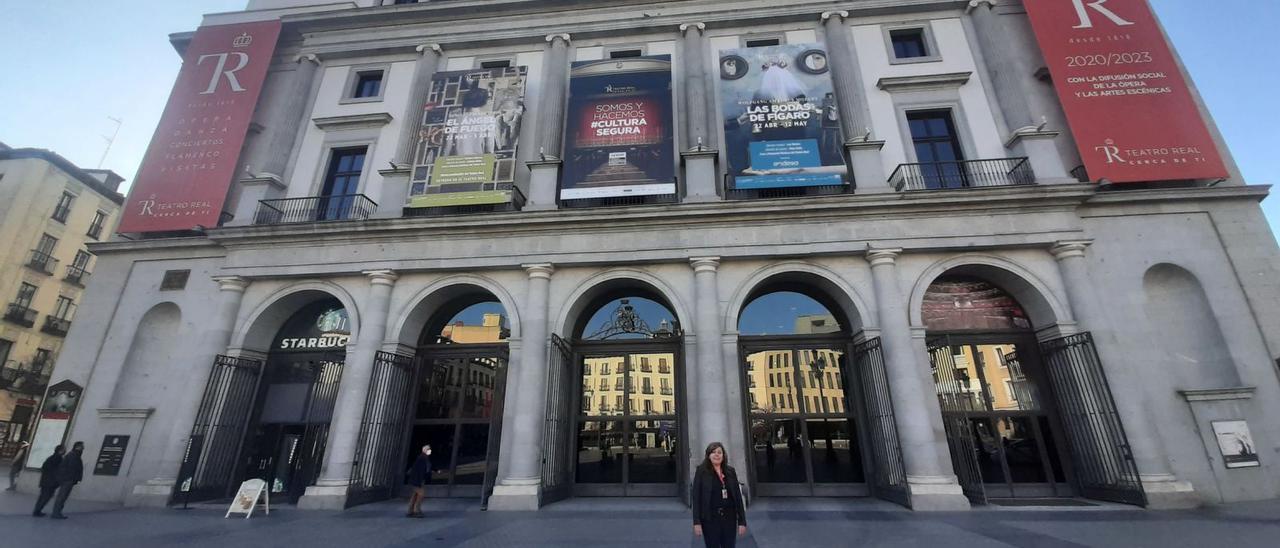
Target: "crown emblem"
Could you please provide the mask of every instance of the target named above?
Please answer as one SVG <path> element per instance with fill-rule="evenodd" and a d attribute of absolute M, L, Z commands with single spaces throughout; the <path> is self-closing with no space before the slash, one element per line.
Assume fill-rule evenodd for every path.
<path fill-rule="evenodd" d="M 247 47 L 251 45 L 253 40 L 251 36 L 245 32 L 233 39 L 232 43 L 233 47 L 238 48 Z"/>

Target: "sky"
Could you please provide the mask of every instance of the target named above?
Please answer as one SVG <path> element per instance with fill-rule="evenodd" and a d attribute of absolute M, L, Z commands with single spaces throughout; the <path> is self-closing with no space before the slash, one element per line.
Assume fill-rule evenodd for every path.
<path fill-rule="evenodd" d="M 243 9 L 247 0 L 0 0 L 0 71 L 0 140 L 10 146 L 52 149 L 82 167 L 111 169 L 127 179 L 122 192 L 133 179 L 162 111 L 181 61 L 168 42 L 169 33 L 195 30 L 204 14 Z M 1280 2 L 1269 0 L 1150 0 L 1198 87 L 1249 184 L 1280 183 L 1280 137 L 1270 132 L 1280 124 L 1280 102 L 1271 100 L 1280 90 L 1280 41 L 1275 33 L 1280 26 Z M 1280 230 L 1280 198 L 1270 197 L 1262 204 L 1273 231 Z M 108 153 L 106 139 L 117 129 L 111 117 L 124 121 Z"/>

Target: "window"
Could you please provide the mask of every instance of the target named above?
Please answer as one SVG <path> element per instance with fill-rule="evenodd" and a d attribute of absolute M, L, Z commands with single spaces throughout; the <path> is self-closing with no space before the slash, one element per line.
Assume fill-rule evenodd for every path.
<path fill-rule="evenodd" d="M 161 283 L 160 290 L 179 290 L 184 288 L 189 278 L 190 270 L 167 270 L 164 274 Z"/>
<path fill-rule="evenodd" d="M 321 199 L 317 213 L 318 220 L 340 220 L 350 218 L 358 189 L 367 147 L 356 148 L 334 149 L 321 191 Z"/>
<path fill-rule="evenodd" d="M 663 414 L 672 414 L 672 402 L 668 401 L 663 401 Z"/>
<path fill-rule="evenodd" d="M 30 308 L 32 300 L 38 288 L 34 285 L 22 282 L 17 297 L 14 304 L 22 308 Z"/>
<path fill-rule="evenodd" d="M 642 49 L 623 49 L 611 51 L 608 56 L 612 59 L 631 58 L 642 56 Z"/>
<path fill-rule="evenodd" d="M 758 38 L 754 39 L 747 39 L 744 45 L 748 48 L 764 47 L 777 46 L 781 44 L 781 38 Z"/>
<path fill-rule="evenodd" d="M 589 363 L 584 363 L 584 369 L 583 374 L 586 375 L 591 375 L 592 373 L 592 365 Z"/>
<path fill-rule="evenodd" d="M 58 239 L 46 234 L 42 234 L 36 250 L 46 255 L 52 255 L 58 241 Z"/>
<path fill-rule="evenodd" d="M 9 355 L 11 351 L 13 344 L 11 340 L 0 339 L 0 366 L 7 363 Z"/>
<path fill-rule="evenodd" d="M 59 296 L 52 316 L 61 320 L 69 320 L 74 304 L 73 300 L 64 296 Z"/>
<path fill-rule="evenodd" d="M 610 366 L 608 362 L 602 364 L 601 369 L 601 375 L 610 375 Z"/>
<path fill-rule="evenodd" d="M 31 370 L 38 373 L 42 371 L 52 363 L 52 354 L 50 350 L 41 348 L 36 350 L 36 352 L 32 359 Z"/>
<path fill-rule="evenodd" d="M 920 174 L 926 188 L 932 189 L 964 187 L 968 186 L 966 173 L 961 164 L 964 158 L 950 109 L 907 112 L 907 119 L 917 162 L 925 165 L 920 166 Z"/>
<path fill-rule="evenodd" d="M 96 212 L 87 232 L 86 235 L 95 240 L 99 239 L 104 226 L 107 214 L 100 210 Z"/>
<path fill-rule="evenodd" d="M 922 58 L 930 56 L 927 45 L 924 28 L 912 28 L 910 29 L 899 29 L 890 31 L 890 40 L 892 44 L 895 58 L 900 59 Z"/>
<path fill-rule="evenodd" d="M 51 216 L 51 218 L 57 221 L 65 223 L 69 215 L 75 196 L 74 194 L 67 192 L 63 192 Z"/>
<path fill-rule="evenodd" d="M 380 70 L 374 71 L 359 71 L 356 75 L 354 87 L 350 96 L 357 99 L 368 98 L 376 98 L 381 96 L 383 77 L 384 71 Z"/>
<path fill-rule="evenodd" d="M 486 69 L 503 68 L 511 67 L 512 64 L 510 59 L 502 59 L 500 60 L 492 60 L 480 62 L 480 68 Z"/>

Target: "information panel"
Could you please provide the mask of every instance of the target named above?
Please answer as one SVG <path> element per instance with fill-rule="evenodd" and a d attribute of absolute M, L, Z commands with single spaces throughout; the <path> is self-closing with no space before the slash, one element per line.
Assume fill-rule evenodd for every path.
<path fill-rule="evenodd" d="M 1229 175 L 1171 51 L 1146 0 L 1028 0 L 1024 3 L 1088 173 L 1093 180 L 1106 179 L 1114 183 L 1223 178 Z"/>
<path fill-rule="evenodd" d="M 93 471 L 93 475 L 102 475 L 115 476 L 119 474 L 129 442 L 130 436 L 118 435 L 105 435 Z"/>
<path fill-rule="evenodd" d="M 821 44 L 790 44 L 777 46 L 721 50 L 719 60 L 719 102 L 724 125 L 731 188 L 744 189 L 840 185 L 847 181 L 847 168 L 843 158 L 841 129 L 825 50 Z"/>
<path fill-rule="evenodd" d="M 571 73 L 564 171 L 560 192 L 560 199 L 575 199 L 620 196 L 676 194 L 671 98 L 671 61 L 668 55 L 653 56 L 574 62 Z"/>
<path fill-rule="evenodd" d="M 188 230 L 198 226 L 217 227 L 251 119 L 269 67 L 281 25 L 278 20 L 229 25 L 204 26 L 198 29 L 187 47 L 179 74 L 155 133 L 130 190 L 117 231 L 122 233 Z"/>

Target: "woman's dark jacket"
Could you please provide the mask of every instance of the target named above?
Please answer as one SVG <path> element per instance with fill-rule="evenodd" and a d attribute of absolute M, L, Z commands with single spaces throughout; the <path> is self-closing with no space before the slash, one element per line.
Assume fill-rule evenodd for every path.
<path fill-rule="evenodd" d="M 41 467 L 41 474 L 39 482 L 39 486 L 43 488 L 50 488 L 59 486 L 58 475 L 58 471 L 61 465 L 63 457 L 61 454 L 55 453 L 46 458 Z"/>
<path fill-rule="evenodd" d="M 716 509 L 721 498 L 721 481 L 715 472 L 700 465 L 696 470 L 691 492 L 692 500 L 693 524 L 700 525 L 716 516 Z M 735 469 L 725 464 L 722 469 L 724 474 L 724 486 L 728 489 L 730 498 L 736 511 L 738 525 L 746 526 L 744 502 Z"/>
<path fill-rule="evenodd" d="M 430 457 L 420 453 L 409 471 L 408 478 L 409 484 L 416 487 L 425 485 L 429 480 L 431 469 Z"/>

